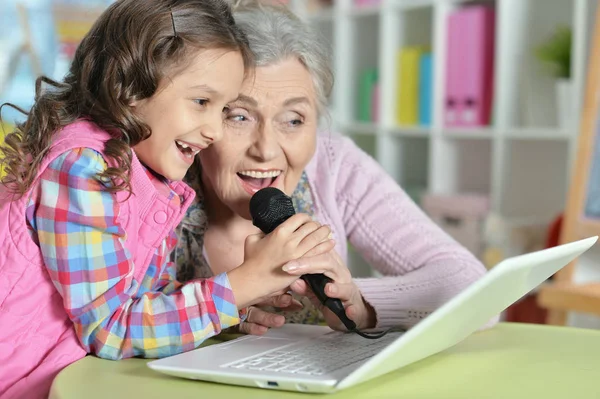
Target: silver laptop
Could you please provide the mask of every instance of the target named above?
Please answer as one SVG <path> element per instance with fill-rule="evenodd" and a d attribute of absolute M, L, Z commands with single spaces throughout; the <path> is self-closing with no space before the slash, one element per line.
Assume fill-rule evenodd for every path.
<path fill-rule="evenodd" d="M 278 329 L 272 329 L 264 336 L 246 336 L 233 340 L 150 362 L 148 366 L 156 371 L 184 378 L 269 389 L 324 393 L 337 391 L 372 379 L 437 353 L 458 343 L 477 330 L 505 309 L 588 249 L 596 242 L 597 236 L 533 253 L 507 259 L 497 265 L 487 274 L 406 332 L 390 332 L 382 338 L 373 340 L 363 338 L 355 334 L 332 331 L 329 327 L 288 324 Z"/>

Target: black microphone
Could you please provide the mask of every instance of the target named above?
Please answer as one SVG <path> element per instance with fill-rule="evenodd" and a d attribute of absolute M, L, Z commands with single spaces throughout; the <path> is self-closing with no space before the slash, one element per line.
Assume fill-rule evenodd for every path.
<path fill-rule="evenodd" d="M 267 187 L 260 190 L 253 195 L 250 201 L 250 213 L 252 218 L 253 224 L 266 234 L 271 233 L 274 229 L 296 213 L 293 204 L 292 199 L 278 189 L 273 187 Z M 300 276 L 308 285 L 321 303 L 332 311 L 342 322 L 349 331 L 357 331 L 355 323 L 347 317 L 344 307 L 340 299 L 334 298 L 329 298 L 325 293 L 325 285 L 333 280 L 321 273 L 318 274 L 307 274 Z"/>

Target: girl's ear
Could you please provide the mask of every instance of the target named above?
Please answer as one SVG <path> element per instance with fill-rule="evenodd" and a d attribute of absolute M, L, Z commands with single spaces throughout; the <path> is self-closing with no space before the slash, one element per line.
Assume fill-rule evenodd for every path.
<path fill-rule="evenodd" d="M 139 97 L 137 96 L 135 96 L 129 101 L 128 106 L 133 107 L 137 107 L 141 106 L 144 102 L 144 99 L 139 99 Z"/>
<path fill-rule="evenodd" d="M 148 102 L 149 98 L 146 98 L 142 99 L 133 99 L 127 104 L 131 107 L 136 108 L 136 107 L 138 108 L 142 107 Z"/>

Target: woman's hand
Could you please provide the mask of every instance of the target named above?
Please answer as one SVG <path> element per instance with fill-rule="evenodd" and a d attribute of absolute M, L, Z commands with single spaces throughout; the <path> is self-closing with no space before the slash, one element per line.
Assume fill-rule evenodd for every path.
<path fill-rule="evenodd" d="M 280 225 L 268 235 L 261 234 L 251 235 L 246 238 L 244 249 L 244 263 L 238 267 L 228 272 L 228 277 L 239 308 L 245 307 L 259 303 L 285 289 L 298 277 L 284 272 L 281 267 L 291 260 L 306 256 L 314 256 L 330 252 L 336 244 L 329 236 L 331 229 L 327 226 L 323 226 L 312 220 L 308 214 L 295 214 Z"/>
<path fill-rule="evenodd" d="M 259 304 L 249 307 L 246 319 L 239 327 L 239 332 L 254 335 L 264 335 L 268 330 L 270 328 L 283 326 L 285 322 L 285 317 L 282 315 L 274 314 L 262 309 L 263 306 L 269 306 L 283 309 L 287 311 L 294 311 L 302 309 L 302 304 L 296 300 L 289 294 L 287 293 L 281 295 L 271 297 Z"/>
<path fill-rule="evenodd" d="M 310 257 L 304 257 L 287 263 L 283 268 L 287 273 L 297 276 L 309 274 L 323 273 L 334 281 L 325 285 L 325 293 L 328 297 L 340 299 L 345 307 L 346 315 L 356 323 L 359 329 L 374 328 L 376 323 L 376 317 L 374 309 L 365 301 L 353 280 L 350 272 L 336 252 L 332 250 L 327 253 Z M 337 316 L 327 308 L 323 307 L 307 285 L 303 280 L 298 279 L 292 283 L 290 287 L 295 293 L 309 297 L 312 303 L 322 311 L 327 323 L 332 329 L 345 330 L 344 326 Z"/>

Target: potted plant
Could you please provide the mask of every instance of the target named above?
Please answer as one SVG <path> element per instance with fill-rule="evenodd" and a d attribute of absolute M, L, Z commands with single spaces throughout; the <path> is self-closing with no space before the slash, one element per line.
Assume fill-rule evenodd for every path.
<path fill-rule="evenodd" d="M 548 40 L 536 49 L 536 54 L 539 60 L 547 64 L 552 68 L 552 72 L 556 79 L 557 117 L 560 128 L 568 128 L 570 123 L 572 99 L 571 60 L 572 32 L 571 27 L 563 26 L 559 26 Z"/>

